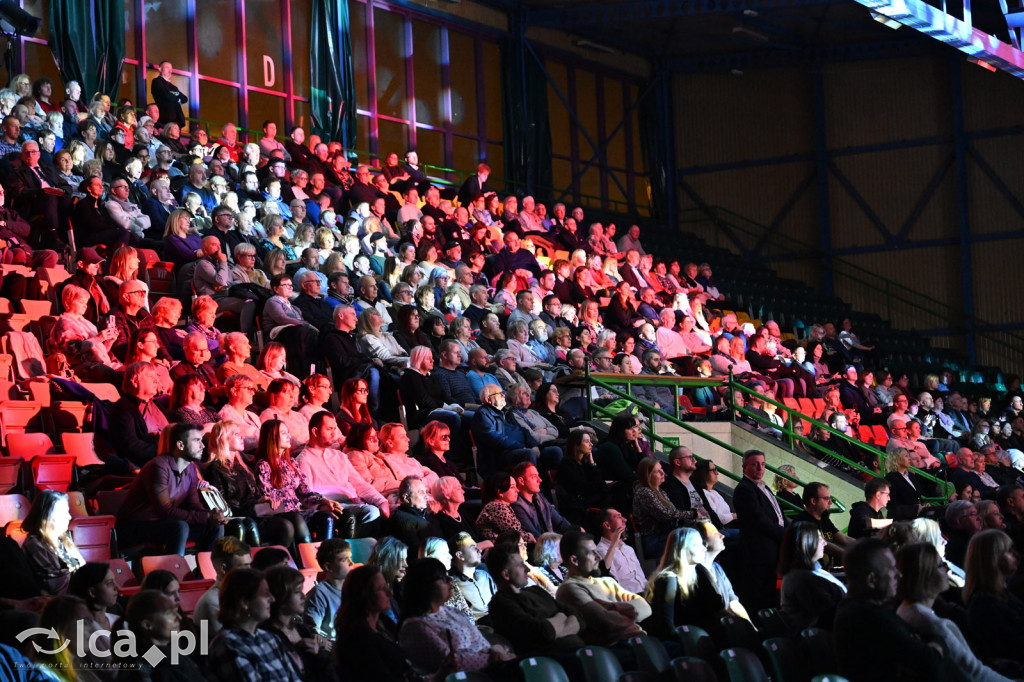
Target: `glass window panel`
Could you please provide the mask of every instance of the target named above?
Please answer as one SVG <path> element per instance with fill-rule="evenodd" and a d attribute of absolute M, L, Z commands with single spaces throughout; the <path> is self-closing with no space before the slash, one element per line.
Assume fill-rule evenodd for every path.
<path fill-rule="evenodd" d="M 283 63 L 283 42 L 281 34 L 282 11 L 278 2 L 270 2 L 249 0 L 245 3 L 246 51 L 248 85 L 283 92 L 284 88 Z"/>
<path fill-rule="evenodd" d="M 445 157 L 444 142 L 444 132 L 421 129 L 420 127 L 417 131 L 417 139 L 416 148 L 420 163 L 435 167 L 426 169 L 427 174 L 433 177 L 443 178 L 447 176 L 436 167 L 448 168 Z"/>
<path fill-rule="evenodd" d="M 408 132 L 408 125 L 385 120 L 378 120 L 378 155 L 382 158 L 388 154 L 394 152 L 403 157 L 409 145 Z M 420 157 L 421 163 L 430 160 L 421 154 Z"/>
<path fill-rule="evenodd" d="M 500 49 L 495 42 L 484 41 L 482 45 L 484 73 L 484 87 L 486 130 L 487 139 L 491 141 L 499 141 L 503 140 L 502 117 L 502 103 Z"/>
<path fill-rule="evenodd" d="M 414 51 L 413 55 L 414 81 L 416 96 L 416 123 L 423 123 L 437 127 L 443 127 L 445 123 L 444 113 L 445 111 L 444 100 L 447 94 L 442 86 L 441 76 L 442 50 L 440 27 L 417 20 L 412 21 Z"/>
<path fill-rule="evenodd" d="M 249 90 L 249 127 L 252 131 L 249 138 L 250 141 L 256 141 L 262 134 L 262 125 L 265 120 L 276 121 L 279 131 L 283 131 L 284 113 L 286 98 Z"/>
<path fill-rule="evenodd" d="M 135 3 L 130 0 L 126 0 L 125 5 L 125 39 L 126 59 L 137 59 L 136 46 L 136 10 Z"/>
<path fill-rule="evenodd" d="M 189 96 L 190 90 L 190 78 L 185 76 L 174 73 L 170 80 L 177 87 L 179 91 Z M 160 74 L 157 70 L 151 68 L 146 70 L 146 93 L 148 102 L 152 101 L 151 95 L 150 97 L 152 80 Z M 192 108 L 195 104 L 190 101 L 189 103 L 182 105 L 183 112 L 186 118 L 191 116 L 198 115 Z M 91 96 L 87 93 L 83 93 L 84 98 Z M 140 103 L 142 98 L 140 94 Z"/>
<path fill-rule="evenodd" d="M 492 189 L 499 192 L 503 191 L 505 186 L 504 150 L 502 145 L 487 144 L 487 157 L 483 160 L 491 167 L 492 171 L 488 183 Z"/>
<path fill-rule="evenodd" d="M 408 119 L 405 104 L 406 85 L 405 46 L 405 35 L 404 20 L 401 15 L 375 8 L 374 12 L 376 63 L 376 80 L 378 113 L 396 118 Z"/>
<path fill-rule="evenodd" d="M 463 179 L 476 172 L 476 167 L 480 161 L 479 145 L 477 139 L 466 138 L 458 136 L 453 136 L 453 168 L 463 173 Z"/>
<path fill-rule="evenodd" d="M 146 103 L 145 98 L 138 98 L 136 91 L 136 80 L 137 67 L 124 61 L 123 65 L 117 99 L 129 98 L 136 107 L 142 107 Z M 52 101 L 58 101 L 63 98 L 58 90 L 59 84 L 55 89 L 54 97 L 50 97 Z M 55 79 L 55 83 L 59 83 L 59 79 Z"/>
<path fill-rule="evenodd" d="M 639 111 L 635 108 L 632 114 L 632 128 L 633 134 L 632 138 L 633 152 L 633 168 L 637 171 L 646 170 L 643 163 L 639 132 Z M 630 84 L 628 87 L 630 105 L 637 101 L 639 94 L 639 88 Z"/>
<path fill-rule="evenodd" d="M 567 200 L 570 200 L 573 195 L 573 191 L 570 185 L 572 178 L 572 169 L 570 161 L 562 159 L 553 159 L 552 166 L 553 173 L 554 195 L 557 197 L 567 190 Z"/>
<path fill-rule="evenodd" d="M 619 187 L 609 176 L 608 181 L 608 210 L 619 213 L 623 213 L 628 212 L 627 198 L 619 188 Z M 626 187 L 626 179 L 624 174 L 619 174 L 619 181 Z"/>
<path fill-rule="evenodd" d="M 239 114 L 238 100 L 240 91 L 236 88 L 207 81 L 200 80 L 199 85 L 200 104 L 201 110 L 200 118 L 203 119 L 203 125 L 207 126 L 210 138 L 215 139 L 220 136 L 220 127 L 227 122 L 237 122 Z"/>
<path fill-rule="evenodd" d="M 196 6 L 196 27 L 198 39 L 198 70 L 201 74 L 235 82 L 240 80 L 236 69 L 237 60 L 235 4 L 231 2 L 199 2 Z"/>
<path fill-rule="evenodd" d="M 176 69 L 189 70 L 189 62 L 187 50 L 187 0 L 165 0 L 158 3 L 145 3 L 146 43 L 146 58 L 149 63 L 159 63 L 165 60 L 170 60 Z M 149 75 L 146 79 L 151 80 Z"/>
<path fill-rule="evenodd" d="M 310 27 L 312 15 L 312 0 L 291 0 L 290 5 L 292 48 L 292 59 L 293 93 L 305 97 L 310 97 Z M 351 3 L 349 8 L 353 8 L 360 3 Z"/>
<path fill-rule="evenodd" d="M 549 123 L 552 137 L 553 153 L 558 155 L 569 156 L 571 152 L 570 119 L 567 110 L 550 82 L 548 88 Z M 547 67 L 551 79 L 562 93 L 566 93 L 566 69 L 564 65 L 548 61 Z"/>
<path fill-rule="evenodd" d="M 369 94 L 369 88 L 367 63 L 366 4 L 359 2 L 349 2 L 353 58 L 353 65 L 356 101 L 357 107 L 370 111 Z"/>
<path fill-rule="evenodd" d="M 477 123 L 477 91 L 474 37 L 449 30 L 449 55 L 451 88 L 452 122 L 454 130 L 473 135 L 478 134 Z M 417 93 L 422 91 L 417 80 Z"/>
<path fill-rule="evenodd" d="M 307 140 L 311 129 L 310 108 L 309 103 L 298 99 L 293 99 L 293 124 L 301 127 L 307 132 Z M 282 134 L 287 134 L 287 130 L 282 130 L 278 132 Z"/>
<path fill-rule="evenodd" d="M 589 160 L 594 148 L 587 140 L 587 135 L 597 143 L 597 115 L 596 80 L 593 73 L 576 68 L 575 72 L 576 92 L 576 114 L 582 126 L 579 136 L 579 148 L 581 156 L 584 160 Z"/>
<path fill-rule="evenodd" d="M 580 190 L 583 195 L 587 195 L 590 199 L 591 205 L 596 205 L 600 203 L 600 199 L 602 195 L 600 183 L 600 170 L 596 165 L 592 165 L 580 178 Z"/>
<path fill-rule="evenodd" d="M 25 41 L 25 65 L 26 71 L 32 80 L 45 76 L 50 78 L 54 84 L 53 90 L 50 100 L 54 103 L 59 103 L 63 98 L 63 89 L 59 72 L 48 45 Z"/>
<path fill-rule="evenodd" d="M 608 142 L 606 149 L 607 158 L 609 165 L 624 168 L 626 164 L 626 147 L 625 143 L 626 125 L 620 127 L 623 117 L 623 97 L 622 82 L 605 78 L 604 83 L 605 115 L 605 138 Z M 618 131 L 613 137 L 612 134 L 619 127 Z"/>
<path fill-rule="evenodd" d="M 368 159 L 368 155 L 370 148 L 370 116 L 357 115 L 357 146 L 356 151 L 358 152 L 360 161 L 364 162 Z"/>
<path fill-rule="evenodd" d="M 635 188 L 636 207 L 639 213 L 646 216 L 650 214 L 650 207 L 649 188 L 648 177 L 637 175 L 634 182 Z"/>

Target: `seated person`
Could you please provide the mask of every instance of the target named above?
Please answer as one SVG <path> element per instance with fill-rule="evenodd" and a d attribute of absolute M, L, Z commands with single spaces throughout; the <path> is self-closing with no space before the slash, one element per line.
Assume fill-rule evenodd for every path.
<path fill-rule="evenodd" d="M 162 545 L 164 554 L 184 555 L 187 540 L 192 539 L 196 544 L 198 551 L 207 551 L 215 540 L 222 535 L 226 518 L 221 510 L 207 511 L 201 501 L 198 492 L 199 474 L 196 463 L 202 460 L 204 453 L 201 430 L 194 425 L 181 423 L 172 426 L 168 438 L 169 452 L 160 455 L 147 463 L 132 484 L 118 514 L 119 539 L 123 547 L 156 541 Z"/>
<path fill-rule="evenodd" d="M 71 516 L 67 493 L 51 490 L 42 490 L 37 495 L 22 524 L 22 530 L 27 534 L 22 547 L 40 590 L 47 595 L 64 594 L 67 590 L 72 573 L 87 563 L 74 542 L 69 531 Z"/>
<path fill-rule="evenodd" d="M 822 533 L 814 523 L 807 521 L 799 521 L 786 528 L 780 552 L 780 572 L 782 576 L 781 599 L 781 612 L 790 629 L 795 632 L 810 627 L 830 628 L 835 608 L 846 593 L 846 588 L 842 581 L 822 569 L 819 562 L 824 556 L 826 543 Z"/>
<path fill-rule="evenodd" d="M 115 472 L 124 472 L 139 468 L 157 456 L 160 435 L 169 422 L 154 401 L 158 385 L 156 372 L 149 363 L 140 362 L 129 366 L 126 370 L 121 388 L 122 396 L 107 413 L 107 435 L 114 449 L 115 458 L 108 461 L 108 468 Z"/>

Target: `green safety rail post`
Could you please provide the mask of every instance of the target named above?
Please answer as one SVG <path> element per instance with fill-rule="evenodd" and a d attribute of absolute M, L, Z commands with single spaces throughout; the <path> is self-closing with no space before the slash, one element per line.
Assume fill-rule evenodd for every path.
<path fill-rule="evenodd" d="M 730 374 L 730 390 L 739 390 L 747 394 L 757 395 L 758 399 L 787 411 L 789 418 L 786 425 L 781 429 L 788 437 L 789 442 L 798 441 L 818 452 L 823 453 L 873 477 L 881 477 L 878 473 L 856 462 L 825 448 L 805 436 L 802 432 L 792 428 L 792 418 L 795 413 L 801 421 L 805 420 L 814 426 L 827 430 L 832 436 L 843 439 L 855 446 L 878 456 L 881 467 L 884 471 L 887 454 L 871 445 L 850 437 L 846 434 L 838 431 L 826 424 L 759 393 L 755 390 L 736 382 Z M 938 484 L 945 493 L 943 497 L 923 497 L 922 500 L 946 503 L 953 488 L 951 484 L 923 470 L 911 467 L 914 472 L 923 478 Z M 773 423 L 767 422 L 758 415 L 744 408 L 734 408 L 738 411 L 760 423 L 768 424 L 773 428 L 780 428 Z"/>
<path fill-rule="evenodd" d="M 663 417 L 667 421 L 739 457 L 743 456 L 743 451 L 708 434 L 662 410 L 649 405 L 633 396 L 631 390 L 633 384 L 651 385 L 698 386 L 720 387 L 727 384 L 719 380 L 688 378 L 669 378 L 639 375 L 599 374 L 592 373 L 587 365 L 582 375 L 569 375 L 557 379 L 556 383 L 564 385 L 582 385 L 586 396 L 588 419 L 592 419 L 595 411 L 609 418 L 617 416 L 603 406 L 590 402 L 590 389 L 592 385 L 600 387 L 648 412 L 651 417 L 648 427 L 645 432 L 651 439 L 664 447 L 676 445 L 655 433 L 654 415 Z M 771 465 L 767 465 L 766 470 L 804 487 L 807 483 Z M 796 513 L 804 510 L 783 499 L 778 498 L 781 505 L 789 511 Z M 842 502 L 833 497 L 834 508 L 830 511 L 837 513 L 845 512 L 847 508 Z M 738 482 L 742 477 L 728 470 L 719 468 L 727 477 Z M 627 391 L 620 390 L 615 384 L 626 384 Z M 613 381 L 609 383 L 605 379 Z"/>

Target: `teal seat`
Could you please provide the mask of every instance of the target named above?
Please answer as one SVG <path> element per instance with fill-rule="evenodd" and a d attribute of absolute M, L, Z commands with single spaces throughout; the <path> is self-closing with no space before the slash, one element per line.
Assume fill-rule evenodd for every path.
<path fill-rule="evenodd" d="M 586 682 L 617 682 L 623 673 L 621 664 L 616 656 L 609 650 L 603 647 L 591 646 L 578 649 L 575 654 L 580 661 Z"/>
<path fill-rule="evenodd" d="M 800 650 L 800 645 L 798 641 L 789 637 L 772 637 L 761 643 L 767 653 L 772 669 L 772 676 L 773 682 L 801 682 L 806 679 L 806 675 Z"/>
<path fill-rule="evenodd" d="M 638 636 L 629 640 L 640 671 L 659 677 L 663 676 L 670 670 L 671 662 L 662 642 L 656 638 L 648 636 Z"/>
<path fill-rule="evenodd" d="M 520 661 L 520 668 L 523 674 L 524 682 L 570 682 L 569 678 L 564 670 L 558 662 L 550 658 L 542 657 L 531 657 Z"/>
<path fill-rule="evenodd" d="M 730 648 L 720 652 L 719 655 L 725 663 L 729 682 L 771 682 L 756 654 L 746 649 L 738 648 Z"/>

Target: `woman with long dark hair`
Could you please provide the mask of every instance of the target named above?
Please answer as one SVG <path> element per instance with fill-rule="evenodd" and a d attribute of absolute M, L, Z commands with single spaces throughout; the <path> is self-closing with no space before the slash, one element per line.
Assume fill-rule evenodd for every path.
<path fill-rule="evenodd" d="M 378 566 L 368 564 L 352 569 L 346 578 L 342 588 L 342 601 L 335 620 L 336 643 L 333 649 L 334 662 L 339 674 L 354 682 L 376 682 L 380 680 L 410 681 L 417 679 L 402 650 L 380 625 L 381 615 L 390 608 L 392 596 L 391 588 Z"/>
<path fill-rule="evenodd" d="M 22 529 L 27 535 L 23 548 L 37 583 L 44 594 L 53 595 L 64 594 L 67 590 L 71 575 L 86 563 L 84 558 L 74 542 L 69 531 L 71 517 L 67 493 L 44 489 L 39 492 L 22 524 Z"/>
<path fill-rule="evenodd" d="M 798 632 L 808 627 L 823 627 L 830 630 L 835 608 L 846 593 L 846 586 L 839 580 L 821 568 L 819 562 L 824 556 L 825 540 L 817 525 L 808 521 L 801 521 L 790 525 L 783 537 L 779 562 L 779 572 L 782 576 L 781 593 L 781 612 L 792 632 Z"/>
<path fill-rule="evenodd" d="M 350 377 L 343 383 L 339 392 L 340 408 L 336 416 L 338 425 L 343 434 L 348 436 L 353 426 L 360 424 L 376 428 L 376 423 L 370 413 L 368 405 L 369 393 L 368 384 L 364 379 L 356 377 Z"/>
<path fill-rule="evenodd" d="M 482 490 L 482 499 L 484 506 L 477 518 L 476 525 L 481 534 L 485 539 L 493 541 L 501 534 L 508 531 L 515 531 L 521 533 L 527 542 L 533 542 L 537 539 L 530 533 L 524 532 L 520 523 L 511 507 L 518 497 L 518 492 L 515 480 L 510 474 L 502 472 L 492 476 L 485 481 Z"/>
<path fill-rule="evenodd" d="M 609 429 L 608 439 L 598 447 L 594 455 L 594 459 L 600 469 L 605 480 L 632 482 L 637 480 L 637 467 L 642 459 L 650 455 L 650 446 L 641 437 L 641 423 L 635 415 L 622 413 L 614 418 Z"/>

